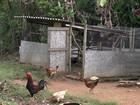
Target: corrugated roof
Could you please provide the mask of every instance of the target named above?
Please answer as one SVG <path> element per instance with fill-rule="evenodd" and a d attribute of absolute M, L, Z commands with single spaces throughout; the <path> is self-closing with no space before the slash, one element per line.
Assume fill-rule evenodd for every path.
<path fill-rule="evenodd" d="M 70 23 L 70 21 L 62 19 L 56 18 L 52 18 L 44 17 L 30 16 L 14 16 L 14 18 L 18 18 L 32 20 L 42 20 L 43 21 L 44 19 L 44 23 L 46 21 L 55 21 L 67 23 Z"/>
<path fill-rule="evenodd" d="M 61 22 L 65 24 L 65 26 L 70 26 L 70 24 L 71 22 L 67 20 L 55 18 L 42 17 L 32 16 L 14 16 L 14 18 L 28 19 L 27 20 L 27 21 L 40 24 L 46 24 L 50 22 L 53 22 L 51 23 L 56 22 Z M 130 29 L 124 29 L 120 28 L 122 29 L 117 29 L 103 28 L 98 26 L 97 28 L 97 26 L 87 25 L 87 29 L 93 31 L 97 31 L 101 32 L 99 31 L 106 32 L 111 32 L 120 33 L 118 34 L 123 33 L 124 34 L 125 33 L 129 33 Z M 72 21 L 72 26 L 73 28 L 84 29 L 84 24 L 73 22 Z"/>

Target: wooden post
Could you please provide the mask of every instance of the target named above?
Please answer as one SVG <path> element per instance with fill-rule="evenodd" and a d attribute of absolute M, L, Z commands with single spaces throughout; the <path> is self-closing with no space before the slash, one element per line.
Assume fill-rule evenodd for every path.
<path fill-rule="evenodd" d="M 71 48 L 72 38 L 72 34 L 71 36 L 72 32 L 72 23 L 70 24 L 69 33 L 69 73 L 71 73 Z"/>
<path fill-rule="evenodd" d="M 98 42 L 97 45 L 97 50 L 100 51 L 102 50 L 102 42 Z"/>
<path fill-rule="evenodd" d="M 135 49 L 135 28 L 133 28 L 132 41 L 132 51 L 136 50 Z"/>
<path fill-rule="evenodd" d="M 26 19 L 23 19 L 22 28 L 22 40 L 26 40 L 26 37 L 25 39 L 27 32 L 26 34 L 27 28 L 27 23 Z"/>
<path fill-rule="evenodd" d="M 122 49 L 123 39 L 122 41 L 122 36 L 121 34 L 120 41 L 120 46 L 119 50 L 121 51 Z"/>
<path fill-rule="evenodd" d="M 29 33 L 31 29 L 31 23 L 27 22 L 27 20 L 25 19 L 23 19 L 22 30 L 22 39 L 26 41 L 28 41 L 30 37 L 29 34 L 31 33 Z"/>
<path fill-rule="evenodd" d="M 132 41 L 133 31 L 131 26 L 129 34 L 129 46 L 131 52 L 132 50 Z"/>
<path fill-rule="evenodd" d="M 85 24 L 84 29 L 84 33 L 83 46 L 82 57 L 83 55 L 82 66 L 82 74 L 81 72 L 82 76 L 81 74 L 82 78 L 84 78 L 84 74 L 85 66 L 85 59 L 86 49 L 87 35 L 87 24 Z"/>

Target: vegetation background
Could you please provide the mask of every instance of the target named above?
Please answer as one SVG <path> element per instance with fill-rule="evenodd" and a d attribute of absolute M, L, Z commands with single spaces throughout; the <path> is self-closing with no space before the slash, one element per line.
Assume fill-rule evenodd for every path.
<path fill-rule="evenodd" d="M 43 16 L 56 18 L 60 18 L 68 20 L 82 23 L 86 23 L 92 25 L 100 25 L 110 27 L 121 27 L 119 26 L 128 27 L 139 27 L 140 25 L 140 15 L 136 16 L 133 15 L 132 11 L 135 9 L 140 8 L 140 1 L 138 0 L 0 0 L 0 55 L 4 55 L 18 50 L 18 48 L 20 45 L 20 41 L 22 38 L 22 20 L 18 19 L 14 19 L 14 16 L 18 15 L 19 16 L 25 15 L 34 16 Z M 40 31 L 45 31 L 42 29 L 40 29 Z"/>

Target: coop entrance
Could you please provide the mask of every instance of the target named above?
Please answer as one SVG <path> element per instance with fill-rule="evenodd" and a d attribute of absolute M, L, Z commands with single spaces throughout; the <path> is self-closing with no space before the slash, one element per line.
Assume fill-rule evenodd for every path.
<path fill-rule="evenodd" d="M 68 72 L 68 55 L 69 51 L 68 53 L 69 49 L 68 51 L 69 40 L 68 36 L 69 28 L 52 27 L 48 27 L 48 47 L 49 57 L 48 55 L 49 65 L 50 67 L 54 67 L 59 66 L 59 67 L 58 71 L 61 72 Z"/>

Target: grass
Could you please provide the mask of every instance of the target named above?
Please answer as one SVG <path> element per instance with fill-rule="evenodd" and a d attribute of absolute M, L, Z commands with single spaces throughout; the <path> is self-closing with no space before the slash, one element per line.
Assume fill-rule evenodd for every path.
<path fill-rule="evenodd" d="M 45 74 L 43 71 L 42 73 L 40 68 L 36 68 L 32 66 L 23 64 L 20 64 L 16 62 L 4 61 L 0 61 L 0 80 L 9 79 L 14 79 L 18 78 L 23 79 L 25 78 L 25 73 L 26 71 L 30 71 L 32 74 L 34 78 L 34 80 L 39 80 L 37 79 L 43 78 L 41 79 L 45 78 Z"/>
<path fill-rule="evenodd" d="M 7 80 L 6 91 L 4 91 L 0 92 L 0 102 L 4 104 L 2 105 L 18 105 L 19 103 L 19 99 L 24 101 L 28 101 L 30 97 L 28 96 L 29 94 L 25 86 L 23 86 L 11 83 L 10 80 L 13 79 L 17 78 L 21 79 L 25 79 L 25 73 L 26 71 L 30 71 L 32 73 L 33 77 L 33 79 L 37 81 L 46 77 L 45 71 L 44 71 L 40 68 L 36 68 L 29 65 L 21 64 L 17 63 L 19 62 L 9 61 L 0 61 L 0 81 Z M 79 97 L 71 96 L 67 94 L 65 98 L 66 102 L 67 101 L 73 102 L 86 103 L 86 105 L 117 105 L 117 102 L 109 101 L 111 102 L 103 102 L 95 99 L 91 99 L 87 97 Z M 38 101 L 42 102 L 42 100 L 46 100 L 47 99 L 51 96 L 53 92 L 49 90 L 45 89 L 45 90 L 40 91 L 38 95 L 37 93 L 34 97 L 36 101 Z"/>

